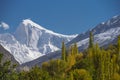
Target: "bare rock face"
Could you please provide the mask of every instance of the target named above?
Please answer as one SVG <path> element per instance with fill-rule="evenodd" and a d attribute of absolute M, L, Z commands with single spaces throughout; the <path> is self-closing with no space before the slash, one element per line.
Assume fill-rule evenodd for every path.
<path fill-rule="evenodd" d="M 12 55 L 5 49 L 0 45 L 0 53 L 3 54 L 2 61 L 1 62 L 3 63 L 7 61 L 11 61 L 11 65 L 15 64 L 19 65 L 19 64 L 15 59 L 13 56 L 14 55 Z"/>

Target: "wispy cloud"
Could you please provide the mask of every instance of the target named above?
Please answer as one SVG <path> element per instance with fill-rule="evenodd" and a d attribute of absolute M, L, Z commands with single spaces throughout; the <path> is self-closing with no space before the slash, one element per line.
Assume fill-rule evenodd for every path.
<path fill-rule="evenodd" d="M 7 23 L 3 22 L 1 22 L 0 27 L 4 29 L 5 30 L 9 29 L 9 25 Z"/>

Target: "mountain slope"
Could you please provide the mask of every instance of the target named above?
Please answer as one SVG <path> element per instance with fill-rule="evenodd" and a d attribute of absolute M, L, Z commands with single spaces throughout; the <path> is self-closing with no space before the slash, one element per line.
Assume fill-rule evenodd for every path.
<path fill-rule="evenodd" d="M 8 33 L 4 33 L 6 34 L 0 34 L 0 44 L 8 51 L 9 51 L 20 64 L 24 62 L 26 62 L 34 59 L 42 55 L 38 52 L 32 51 L 25 45 L 22 45 L 16 40 L 14 36 Z"/>
<path fill-rule="evenodd" d="M 3 63 L 8 60 L 11 61 L 11 64 L 15 64 L 19 65 L 19 64 L 15 59 L 13 56 L 14 55 L 12 55 L 5 49 L 0 45 L 0 53 L 3 54 L 2 63 Z"/>
<path fill-rule="evenodd" d="M 44 28 L 32 21 L 28 19 L 22 21 L 13 35 L 8 33 L 0 34 L 0 44 L 11 53 L 20 64 L 33 60 L 39 57 L 47 54 L 48 53 L 53 52 L 57 50 L 60 50 L 62 41 L 64 41 L 66 43 L 70 41 L 71 40 L 77 36 L 75 35 L 64 35 L 56 33 L 52 31 L 48 30 Z"/>
<path fill-rule="evenodd" d="M 77 43 L 80 50 L 83 50 L 87 48 L 88 47 L 89 39 L 89 34 L 91 30 L 92 30 L 94 37 L 94 43 L 98 43 L 100 46 L 104 46 L 109 44 L 113 42 L 117 37 L 119 34 L 120 36 L 120 16 L 114 16 L 113 18 L 105 22 L 103 22 L 99 24 L 94 28 L 90 30 L 87 31 L 87 32 L 80 34 L 75 38 L 69 42 L 67 43 L 67 47 L 68 46 L 76 42 Z"/>
<path fill-rule="evenodd" d="M 94 43 L 98 43 L 101 47 L 104 46 L 108 46 L 110 44 L 114 44 L 117 39 L 118 35 L 120 35 L 120 16 L 116 16 L 111 19 L 105 22 L 99 24 L 94 28 L 92 29 L 94 36 Z M 67 46 L 68 47 L 73 44 L 76 43 L 77 43 L 80 51 L 81 51 L 87 48 L 89 44 L 89 34 L 91 30 L 88 30 L 87 32 L 80 34 L 75 38 L 66 44 Z M 45 55 L 41 57 L 39 57 L 39 58 L 32 61 L 26 63 L 22 65 L 21 64 L 21 68 L 25 66 L 28 66 L 30 68 L 33 66 L 37 65 L 41 65 L 41 63 L 47 61 L 51 59 L 58 58 L 60 58 L 61 54 L 60 53 L 62 52 L 58 51 L 56 52 L 54 52 L 50 55 Z"/>
<path fill-rule="evenodd" d="M 23 21 L 18 28 L 15 33 L 15 38 L 22 44 L 24 44 L 29 47 L 33 49 L 34 50 L 38 51 L 44 54 L 51 52 L 53 52 L 57 50 L 59 50 L 59 49 L 61 46 L 61 42 L 64 41 L 67 43 L 69 41 L 75 37 L 75 35 L 71 36 L 64 35 L 56 33 L 53 32 L 44 28 L 39 25 L 28 19 L 24 20 Z"/>

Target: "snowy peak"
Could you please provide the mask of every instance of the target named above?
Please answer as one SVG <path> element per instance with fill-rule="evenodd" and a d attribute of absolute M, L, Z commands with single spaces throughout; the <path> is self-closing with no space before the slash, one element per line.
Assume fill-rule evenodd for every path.
<path fill-rule="evenodd" d="M 29 19 L 26 19 L 21 22 L 23 23 L 20 23 L 20 24 L 15 32 L 15 34 L 14 34 L 17 40 L 23 44 L 27 44 L 28 45 L 32 38 L 32 40 L 34 40 L 38 41 L 38 39 L 42 36 L 46 37 L 48 41 L 48 38 L 50 41 L 49 36 L 50 38 L 55 36 L 61 38 L 67 38 L 68 42 L 69 41 L 77 36 L 77 34 L 75 35 L 65 35 L 53 32 L 53 31 L 46 29 L 45 28 L 41 26 Z M 64 39 L 63 40 L 64 42 Z"/>
<path fill-rule="evenodd" d="M 65 35 L 53 32 L 53 31 L 46 29 L 45 28 L 41 26 L 29 19 L 26 19 L 22 21 L 14 33 L 15 34 L 13 34 L 8 33 L 0 34 L 0 44 L 14 56 L 17 61 L 21 64 L 35 59 L 41 56 L 46 55 L 51 52 L 53 52 L 59 50 L 60 50 L 62 41 L 64 41 L 66 43 L 68 42 L 77 36 L 78 35 Z"/>
<path fill-rule="evenodd" d="M 92 29 L 94 33 L 95 34 L 100 32 L 104 32 L 109 29 L 111 28 L 115 28 L 120 27 L 119 24 L 120 26 L 120 16 L 116 16 L 112 17 L 109 21 L 108 19 L 106 22 L 103 22 L 99 24 L 94 28 Z"/>
<path fill-rule="evenodd" d="M 23 20 L 21 24 L 23 24 L 25 26 L 29 26 L 37 28 L 42 30 L 46 30 L 46 29 L 36 23 L 29 19 L 24 19 L 26 20 Z"/>
<path fill-rule="evenodd" d="M 26 27 L 37 28 L 37 29 L 45 31 L 47 33 L 58 36 L 63 37 L 76 37 L 77 35 L 78 34 L 74 35 L 65 35 L 57 33 L 54 32 L 43 27 L 29 19 L 25 19 L 25 21 L 24 19 L 20 25 L 24 25 L 24 27 Z"/>
<path fill-rule="evenodd" d="M 113 43 L 118 36 L 119 34 L 120 36 L 120 16 L 115 16 L 109 20 L 105 22 L 103 22 L 99 24 L 94 28 L 90 30 L 87 31 L 87 32 L 80 34 L 66 45 L 69 45 L 67 46 L 71 45 L 71 44 L 76 42 L 78 45 L 80 50 L 83 50 L 87 48 L 89 44 L 89 34 L 91 30 L 92 30 L 92 31 L 94 35 L 94 42 L 99 44 L 101 46 L 106 46 L 111 43 Z"/>

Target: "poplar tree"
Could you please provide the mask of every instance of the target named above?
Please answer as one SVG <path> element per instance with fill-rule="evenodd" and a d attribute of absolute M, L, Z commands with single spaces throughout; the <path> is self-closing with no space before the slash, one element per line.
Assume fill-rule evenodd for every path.
<path fill-rule="evenodd" d="M 92 40 L 94 40 L 92 31 L 90 31 L 89 38 L 89 48 L 92 48 L 94 44 L 94 41 Z"/>
<path fill-rule="evenodd" d="M 62 42 L 62 52 L 61 59 L 65 61 L 66 59 L 66 48 L 64 42 Z"/>
<path fill-rule="evenodd" d="M 120 61 L 120 36 L 118 36 L 118 43 L 117 41 L 118 47 L 118 61 Z M 119 64 L 120 64 L 120 63 L 119 62 Z"/>
<path fill-rule="evenodd" d="M 74 53 L 75 55 L 78 54 L 78 47 L 76 42 L 74 45 Z"/>
<path fill-rule="evenodd" d="M 119 66 L 120 69 L 120 36 L 119 34 L 117 43 L 118 51 L 118 55 L 117 62 Z M 119 68 L 119 72 L 120 74 L 120 70 Z"/>

